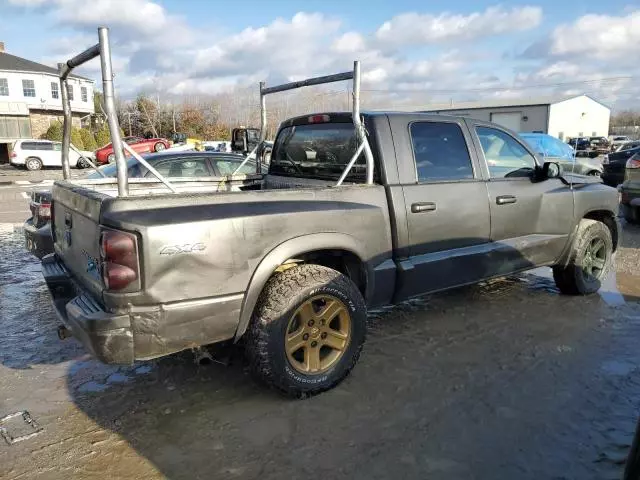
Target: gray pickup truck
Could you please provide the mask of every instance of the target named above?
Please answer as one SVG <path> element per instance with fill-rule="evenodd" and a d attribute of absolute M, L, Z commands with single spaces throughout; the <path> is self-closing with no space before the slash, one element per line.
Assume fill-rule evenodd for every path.
<path fill-rule="evenodd" d="M 552 266 L 557 287 L 565 294 L 593 294 L 601 285 L 618 242 L 617 191 L 589 177 L 564 175 L 555 163 L 542 164 L 515 134 L 494 124 L 450 116 L 404 113 L 358 113 L 359 68 L 352 73 L 306 81 L 308 85 L 354 77 L 354 112 L 301 116 L 282 123 L 275 139 L 268 172 L 239 192 L 225 193 L 204 181 L 168 190 L 164 183 L 118 183 L 118 191 L 111 179 L 56 182 L 53 191 L 52 218 L 55 253 L 43 258 L 43 273 L 63 324 L 98 358 L 106 363 L 131 363 L 220 342 L 243 342 L 252 370 L 268 384 L 292 396 L 304 396 L 330 389 L 346 377 L 357 361 L 365 340 L 367 309 L 540 266 Z M 260 89 L 264 95 L 300 84 Z M 111 77 L 108 69 L 102 81 Z"/>

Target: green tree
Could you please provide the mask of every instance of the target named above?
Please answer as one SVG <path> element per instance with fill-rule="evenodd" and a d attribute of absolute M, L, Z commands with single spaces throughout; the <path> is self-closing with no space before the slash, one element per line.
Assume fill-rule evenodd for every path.
<path fill-rule="evenodd" d="M 81 136 L 83 145 L 85 150 L 90 151 L 95 151 L 98 147 L 96 141 L 93 134 L 88 128 L 83 128 L 79 131 Z"/>
<path fill-rule="evenodd" d="M 96 141 L 98 148 L 100 148 L 106 145 L 111 141 L 110 132 L 106 124 L 96 133 Z"/>
<path fill-rule="evenodd" d="M 111 142 L 110 131 L 106 123 L 96 134 L 95 138 L 98 149 L 106 145 Z M 124 136 L 124 131 L 120 127 L 120 133 L 123 138 Z"/>
<path fill-rule="evenodd" d="M 81 134 L 80 129 L 73 127 L 71 130 L 71 142 L 75 148 L 79 150 L 83 150 L 84 146 Z"/>
<path fill-rule="evenodd" d="M 62 141 L 63 131 L 63 126 L 61 122 L 55 120 L 49 127 L 46 132 L 43 136 L 43 139 L 54 141 Z"/>

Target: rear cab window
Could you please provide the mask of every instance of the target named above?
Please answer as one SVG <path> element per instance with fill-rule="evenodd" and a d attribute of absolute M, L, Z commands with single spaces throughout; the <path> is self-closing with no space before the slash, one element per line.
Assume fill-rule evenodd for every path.
<path fill-rule="evenodd" d="M 410 123 L 410 132 L 418 182 L 440 182 L 466 180 L 474 180 L 474 172 L 468 147 L 461 128 L 458 124 L 447 122 L 419 122 Z"/>
<path fill-rule="evenodd" d="M 343 115 L 336 121 L 329 115 L 316 115 L 312 117 L 326 117 L 329 121 L 318 123 L 285 126 L 280 130 L 273 147 L 269 168 L 269 174 L 274 175 L 334 181 L 338 180 L 355 153 L 359 144 L 351 118 Z M 361 183 L 366 182 L 366 162 L 364 154 L 360 154 L 345 180 L 346 182 Z M 368 140 L 371 146 L 371 134 Z"/>

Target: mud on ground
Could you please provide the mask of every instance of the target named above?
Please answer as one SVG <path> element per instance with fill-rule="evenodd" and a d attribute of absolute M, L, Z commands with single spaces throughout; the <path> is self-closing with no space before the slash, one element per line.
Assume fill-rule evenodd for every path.
<path fill-rule="evenodd" d="M 20 234 L 0 234 L 0 416 L 27 409 L 43 430 L 33 437 L 10 446 L 0 440 L 0 478 L 5 479 L 147 479 L 288 478 L 544 479 L 585 479 L 620 478 L 640 407 L 640 282 L 640 228 L 625 226 L 622 245 L 616 259 L 616 273 L 608 280 L 601 295 L 579 298 L 560 296 L 545 270 L 433 296 L 370 314 L 370 334 L 361 360 L 351 376 L 335 390 L 304 401 L 290 401 L 255 384 L 245 373 L 242 364 L 197 366 L 189 353 L 127 367 L 109 367 L 92 360 L 75 340 L 59 341 L 54 330 L 57 324 L 37 261 L 24 251 Z M 35 432 L 19 418 L 7 422 L 8 431 L 16 435 Z"/>

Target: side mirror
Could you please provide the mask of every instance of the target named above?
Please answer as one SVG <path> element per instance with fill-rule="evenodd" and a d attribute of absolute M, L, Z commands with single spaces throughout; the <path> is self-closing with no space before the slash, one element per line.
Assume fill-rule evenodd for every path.
<path fill-rule="evenodd" d="M 560 176 L 562 171 L 559 163 L 555 162 L 545 162 L 542 168 L 542 175 L 543 179 L 556 178 Z"/>

